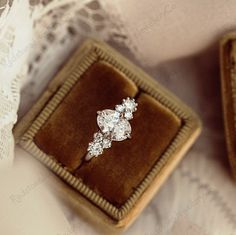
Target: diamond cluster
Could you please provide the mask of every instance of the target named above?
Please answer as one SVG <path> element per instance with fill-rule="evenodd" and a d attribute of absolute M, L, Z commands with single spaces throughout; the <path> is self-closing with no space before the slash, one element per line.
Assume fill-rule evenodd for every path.
<path fill-rule="evenodd" d="M 137 111 L 137 104 L 134 99 L 129 98 L 123 99 L 122 104 L 116 105 L 115 110 L 106 109 L 102 111 L 98 111 L 97 121 L 100 131 L 94 134 L 93 141 L 89 143 L 87 151 L 90 157 L 89 159 L 94 156 L 96 157 L 102 154 L 104 149 L 111 147 L 113 141 L 121 141 L 131 137 L 131 126 L 129 122 L 133 117 L 133 112 Z"/>

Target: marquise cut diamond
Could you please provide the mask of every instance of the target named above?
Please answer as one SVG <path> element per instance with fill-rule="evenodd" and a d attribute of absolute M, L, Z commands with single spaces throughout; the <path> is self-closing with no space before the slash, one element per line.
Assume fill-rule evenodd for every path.
<path fill-rule="evenodd" d="M 129 122 L 125 119 L 121 119 L 114 128 L 114 129 L 112 133 L 112 140 L 117 141 L 121 141 L 127 139 L 130 135 L 131 131 L 131 127 Z"/>

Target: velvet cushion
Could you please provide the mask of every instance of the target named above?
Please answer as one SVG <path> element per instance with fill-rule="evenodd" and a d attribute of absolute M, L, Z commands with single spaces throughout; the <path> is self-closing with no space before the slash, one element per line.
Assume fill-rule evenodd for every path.
<path fill-rule="evenodd" d="M 138 93 L 137 88 L 134 83 L 109 65 L 101 62 L 97 62 L 91 66 L 39 131 L 35 136 L 34 141 L 38 147 L 46 153 L 51 155 L 68 168 L 87 185 L 114 205 L 118 207 L 122 206 L 157 161 L 176 135 L 181 125 L 181 120 L 166 108 L 150 96 L 142 92 Z M 134 114 L 134 118 L 130 121 L 132 128 L 132 139 L 119 142 L 113 142 L 111 149 L 106 149 L 102 155 L 87 162 L 81 160 L 85 156 L 88 143 L 93 139 L 93 133 L 98 130 L 96 122 L 96 111 L 106 109 L 114 109 L 115 105 L 121 103 L 122 99 L 128 96 L 131 97 L 137 96 L 138 109 Z"/>
<path fill-rule="evenodd" d="M 175 136 L 181 124 L 179 119 L 174 115 L 170 111 L 148 95 L 144 94 L 141 94 L 137 101 L 138 101 L 138 110 L 134 113 L 134 117 L 131 121 L 132 131 L 132 139 L 119 142 L 114 142 L 111 148 L 106 150 L 101 157 L 95 159 L 90 162 L 84 163 L 76 172 L 76 176 L 77 176 L 83 179 L 84 183 L 118 207 L 125 203 L 134 190 L 141 182 L 145 176 L 156 162 Z"/>
<path fill-rule="evenodd" d="M 99 62 L 92 65 L 84 74 L 68 95 L 36 135 L 34 140 L 37 146 L 46 153 L 53 156 L 70 170 L 76 169 L 80 164 L 83 157 L 86 153 L 88 144 L 92 139 L 94 134 L 98 129 L 96 121 L 97 111 L 108 108 L 112 109 L 121 102 L 123 98 L 136 96 L 137 88 L 133 82 L 128 79 L 122 74 L 107 64 L 105 63 Z"/>

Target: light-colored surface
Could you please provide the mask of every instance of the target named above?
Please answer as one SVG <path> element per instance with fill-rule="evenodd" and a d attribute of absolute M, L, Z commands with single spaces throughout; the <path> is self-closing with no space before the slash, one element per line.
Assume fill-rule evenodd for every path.
<path fill-rule="evenodd" d="M 69 8 L 57 9 L 55 0 L 52 13 L 61 14 L 59 23 L 61 27 L 50 28 L 51 24 L 56 19 L 52 15 L 44 14 L 51 4 L 41 7 L 41 14 L 34 30 L 35 40 L 32 46 L 23 53 L 31 56 L 29 62 L 31 69 L 28 75 L 28 82 L 23 89 L 20 110 L 21 115 L 26 111 L 38 96 L 48 80 L 74 48 L 78 46 L 84 37 L 92 35 L 110 41 L 110 43 L 136 63 L 141 65 L 148 73 L 172 91 L 195 110 L 203 120 L 203 132 L 200 138 L 162 189 L 134 224 L 125 234 L 130 235 L 165 235 L 194 234 L 207 235 L 236 235 L 236 185 L 231 178 L 226 155 L 221 105 L 218 54 L 218 41 L 220 36 L 232 29 L 236 29 L 236 4 L 234 0 L 222 1 L 218 0 L 196 1 L 178 0 L 164 1 L 160 0 L 136 1 L 132 0 L 108 1 L 102 1 L 104 8 L 91 6 L 86 8 L 83 17 L 76 14 L 74 2 Z M 87 222 L 78 216 L 69 208 L 64 206 L 63 209 L 74 230 L 87 235 L 97 234 Z M 84 32 L 81 27 L 77 27 L 82 17 L 92 30 Z M 48 40 L 48 32 L 53 33 L 53 40 Z M 67 30 L 68 25 L 73 25 L 73 30 Z M 104 20 L 98 20 L 97 12 Z M 90 25 L 97 25 L 96 29 Z M 102 31 L 102 25 L 106 30 Z M 45 30 L 48 25 L 49 31 Z M 115 24 L 111 28 L 111 23 Z"/>
<path fill-rule="evenodd" d="M 31 156 L 21 149 L 17 148 L 16 150 L 18 158 L 13 168 L 6 170 L 1 170 L 0 177 L 1 196 L 0 211 L 0 230 L 1 234 L 12 235 L 39 235 L 43 234 L 47 235 L 61 235 L 68 234 L 73 235 L 70 225 L 65 216 L 60 209 L 59 204 L 51 194 L 46 186 L 51 177 L 50 173 L 44 170 L 41 170 L 37 162 L 32 160 Z"/>

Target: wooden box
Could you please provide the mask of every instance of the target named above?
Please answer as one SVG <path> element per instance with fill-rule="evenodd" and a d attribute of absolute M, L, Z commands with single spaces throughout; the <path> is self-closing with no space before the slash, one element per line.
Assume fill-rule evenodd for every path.
<path fill-rule="evenodd" d="M 24 149 L 40 161 L 59 177 L 58 194 L 78 209 L 79 214 L 93 221 L 105 230 L 112 231 L 107 233 L 113 234 L 128 227 L 145 207 L 199 135 L 201 127 L 198 117 L 184 104 L 141 70 L 107 45 L 94 40 L 88 40 L 81 48 L 74 53 L 69 61 L 57 74 L 41 97 L 26 115 L 18 122 L 14 132 L 17 143 Z M 102 155 L 87 162 L 83 161 L 87 147 L 93 135 L 98 129 L 96 122 L 96 112 L 107 108 L 112 109 L 126 97 L 135 97 L 138 104 L 138 110 L 134 113 L 134 117 L 131 121 L 132 131 L 132 139 L 113 143 L 111 148 L 106 150 Z"/>
<path fill-rule="evenodd" d="M 226 138 L 228 154 L 228 156 L 233 173 L 234 177 L 236 177 L 236 33 L 230 33 L 223 37 L 220 43 L 220 55 L 221 77 L 222 99 L 224 118 L 224 122 Z"/>

